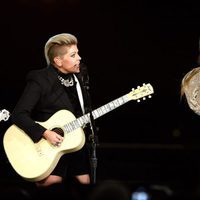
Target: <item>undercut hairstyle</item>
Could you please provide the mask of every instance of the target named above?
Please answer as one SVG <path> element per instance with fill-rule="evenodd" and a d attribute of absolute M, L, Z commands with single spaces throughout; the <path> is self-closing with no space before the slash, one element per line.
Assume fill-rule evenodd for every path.
<path fill-rule="evenodd" d="M 77 39 L 74 35 L 67 33 L 61 33 L 63 34 L 58 34 L 51 37 L 46 43 L 44 49 L 45 58 L 47 63 L 47 65 L 54 64 L 54 58 L 57 56 L 61 56 L 67 53 L 65 47 L 67 46 L 76 45 L 78 44 L 78 40 Z"/>

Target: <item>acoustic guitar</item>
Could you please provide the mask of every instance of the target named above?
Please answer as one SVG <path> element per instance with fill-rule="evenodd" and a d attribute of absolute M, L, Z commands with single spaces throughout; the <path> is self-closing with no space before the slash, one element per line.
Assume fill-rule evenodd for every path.
<path fill-rule="evenodd" d="M 85 135 L 83 129 L 84 125 L 90 122 L 90 113 L 85 114 L 77 119 L 69 110 L 60 110 L 52 115 L 47 121 L 43 122 L 36 122 L 38 123 L 47 129 L 52 130 L 62 135 L 64 139 L 60 146 L 54 146 L 47 141 L 43 138 L 36 143 L 34 143 L 30 137 L 21 129 L 14 124 L 9 127 L 6 131 L 4 135 L 3 142 L 4 149 L 7 157 L 11 165 L 16 172 L 23 178 L 27 180 L 32 182 L 41 180 L 49 176 L 57 164 L 62 155 L 80 150 L 83 146 L 85 142 Z M 137 87 L 137 89 L 132 89 L 131 92 L 112 101 L 92 111 L 92 115 L 94 119 L 96 119 L 111 111 L 124 104 L 132 100 L 137 100 L 139 103 L 140 99 L 145 100 L 147 96 L 149 99 L 154 92 L 152 85 L 148 83 Z"/>

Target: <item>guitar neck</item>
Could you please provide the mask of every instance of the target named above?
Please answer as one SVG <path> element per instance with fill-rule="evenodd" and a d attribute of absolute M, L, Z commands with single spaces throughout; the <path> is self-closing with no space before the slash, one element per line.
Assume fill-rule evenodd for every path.
<path fill-rule="evenodd" d="M 93 118 L 96 119 L 113 110 L 121 106 L 131 100 L 126 96 L 128 95 L 124 95 L 124 96 L 118 98 L 98 108 L 93 111 L 92 112 Z"/>
<path fill-rule="evenodd" d="M 96 119 L 115 109 L 123 105 L 129 101 L 130 101 L 127 94 L 126 94 L 98 108 L 92 111 L 92 115 L 94 119 Z M 82 127 L 88 123 L 90 122 L 90 113 L 88 113 L 84 115 L 69 123 L 64 126 L 64 128 L 66 132 L 70 132 L 78 128 Z"/>

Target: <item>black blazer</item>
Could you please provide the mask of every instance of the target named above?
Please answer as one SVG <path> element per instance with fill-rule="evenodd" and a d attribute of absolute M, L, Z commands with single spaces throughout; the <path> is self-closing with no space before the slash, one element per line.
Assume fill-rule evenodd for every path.
<path fill-rule="evenodd" d="M 27 84 L 22 95 L 14 109 L 12 113 L 11 118 L 12 122 L 27 133 L 35 143 L 41 139 L 42 135 L 46 129 L 34 121 L 38 121 L 40 122 L 45 121 L 51 117 L 57 111 L 62 109 L 66 109 L 74 113 L 74 110 L 69 98 L 64 88 L 64 87 L 58 79 L 57 74 L 53 66 L 49 66 L 46 68 L 29 72 L 26 78 Z M 82 90 L 86 112 L 87 112 L 88 106 L 87 94 L 84 88 L 80 73 L 75 74 L 79 81 Z"/>

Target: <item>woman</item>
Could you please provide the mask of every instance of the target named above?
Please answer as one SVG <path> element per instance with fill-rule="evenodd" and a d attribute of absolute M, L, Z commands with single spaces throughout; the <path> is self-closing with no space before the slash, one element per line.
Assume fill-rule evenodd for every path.
<path fill-rule="evenodd" d="M 46 61 L 48 66 L 42 69 L 34 70 L 28 73 L 26 80 L 27 80 L 27 84 L 23 93 L 12 114 L 12 122 L 20 128 L 26 133 L 27 133 L 34 142 L 38 142 L 41 138 L 45 138 L 51 145 L 58 146 L 62 144 L 64 137 L 55 131 L 46 129 L 35 121 L 40 121 L 40 122 L 48 120 L 53 114 L 62 109 L 65 109 L 73 113 L 75 117 L 79 117 L 85 113 L 87 108 L 86 93 L 85 89 L 84 89 L 80 71 L 80 64 L 81 58 L 79 55 L 77 44 L 78 43 L 77 39 L 73 34 L 63 33 L 52 37 L 46 42 L 44 50 Z M 50 175 L 39 181 L 35 181 L 38 187 L 45 187 L 57 183 L 62 183 L 65 178 L 70 176 L 74 177 L 82 184 L 90 184 L 90 178 L 89 174 L 90 170 L 89 165 L 88 152 L 85 145 L 81 149 L 75 152 L 63 155 Z"/>

